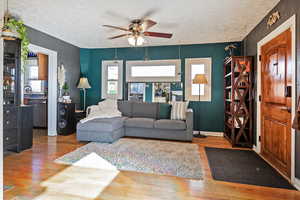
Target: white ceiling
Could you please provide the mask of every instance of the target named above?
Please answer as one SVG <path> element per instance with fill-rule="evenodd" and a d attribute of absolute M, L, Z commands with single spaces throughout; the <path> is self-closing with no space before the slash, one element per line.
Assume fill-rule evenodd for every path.
<path fill-rule="evenodd" d="M 25 24 L 46 33 L 82 48 L 95 48 L 124 47 L 129 46 L 126 38 L 122 38 L 108 41 L 107 37 L 117 35 L 123 31 L 113 30 L 102 27 L 103 24 L 117 25 L 127 27 L 129 23 L 129 19 L 134 19 L 142 16 L 150 10 L 157 10 L 150 18 L 158 22 L 156 26 L 150 29 L 150 31 L 168 32 L 174 33 L 172 39 L 148 38 L 146 44 L 151 46 L 158 45 L 193 44 L 238 41 L 242 40 L 259 22 L 280 0 L 126 0 L 20 0 L 9 0 L 9 6 L 10 10 L 13 14 L 22 18 Z"/>

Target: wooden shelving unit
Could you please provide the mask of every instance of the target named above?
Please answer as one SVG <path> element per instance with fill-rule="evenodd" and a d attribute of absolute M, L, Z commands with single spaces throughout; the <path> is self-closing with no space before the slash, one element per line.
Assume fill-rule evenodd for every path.
<path fill-rule="evenodd" d="M 252 90 L 252 76 L 253 70 L 252 63 L 253 57 L 234 56 L 227 58 L 224 62 L 224 100 L 225 114 L 224 121 L 225 119 L 224 135 L 230 142 L 234 146 L 248 147 L 251 148 L 253 144 L 253 135 L 252 96 L 251 94 Z"/>

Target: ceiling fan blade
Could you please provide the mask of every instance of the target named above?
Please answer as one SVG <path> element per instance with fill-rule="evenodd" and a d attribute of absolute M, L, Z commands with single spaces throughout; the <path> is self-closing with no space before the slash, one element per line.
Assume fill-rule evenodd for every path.
<path fill-rule="evenodd" d="M 167 33 L 152 32 L 147 32 L 149 31 L 142 33 L 146 36 L 155 37 L 167 38 L 171 38 L 173 34 Z"/>
<path fill-rule="evenodd" d="M 152 9 L 147 11 L 141 18 L 143 20 L 150 17 L 151 16 L 158 11 L 158 8 L 152 8 Z"/>
<path fill-rule="evenodd" d="M 150 28 L 157 24 L 158 23 L 152 20 L 148 19 L 146 20 L 144 20 L 142 24 L 142 26 L 143 32 L 144 32 Z"/>
<path fill-rule="evenodd" d="M 110 37 L 107 39 L 114 39 L 127 36 L 131 34 L 120 34 L 122 35 L 112 36 L 114 37 Z"/>
<path fill-rule="evenodd" d="M 105 27 L 116 29 L 117 29 L 125 31 L 130 31 L 128 29 L 116 26 L 108 25 L 102 25 Z"/>
<path fill-rule="evenodd" d="M 131 19 L 130 18 L 126 16 L 121 14 L 120 12 L 108 11 L 104 13 L 110 18 L 116 18 L 114 19 L 125 21 L 129 23 L 130 21 L 131 23 Z"/>

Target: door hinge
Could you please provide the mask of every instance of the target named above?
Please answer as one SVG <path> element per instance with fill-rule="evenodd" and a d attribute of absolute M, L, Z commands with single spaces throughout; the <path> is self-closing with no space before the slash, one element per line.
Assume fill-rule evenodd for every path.
<path fill-rule="evenodd" d="M 260 94 L 259 96 L 259 99 L 258 99 L 260 103 L 262 100 L 262 98 Z"/>
<path fill-rule="evenodd" d="M 259 142 L 261 142 L 261 136 L 259 136 Z"/>
<path fill-rule="evenodd" d="M 259 56 L 259 61 L 263 60 L 262 59 L 262 56 L 260 54 Z"/>

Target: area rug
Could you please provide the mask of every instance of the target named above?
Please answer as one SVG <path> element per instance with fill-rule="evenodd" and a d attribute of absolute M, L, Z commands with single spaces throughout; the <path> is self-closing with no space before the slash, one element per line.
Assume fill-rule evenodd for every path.
<path fill-rule="evenodd" d="M 212 148 L 206 147 L 205 149 L 208 159 L 213 178 L 216 180 L 231 182 L 246 184 L 279 188 L 291 189 L 295 190 L 295 188 L 273 168 L 258 155 L 254 151 L 244 150 L 227 149 L 217 148 Z"/>
<path fill-rule="evenodd" d="M 119 170 L 135 171 L 140 172 L 164 175 L 168 175 L 194 179 L 202 179 L 202 174 L 201 163 L 197 144 L 153 140 L 149 140 L 128 138 L 123 138 L 111 144 L 92 142 L 55 160 L 56 163 L 68 164 L 71 165 L 76 162 L 93 153 L 95 153 L 103 159 L 104 159 L 113 165 Z"/>

